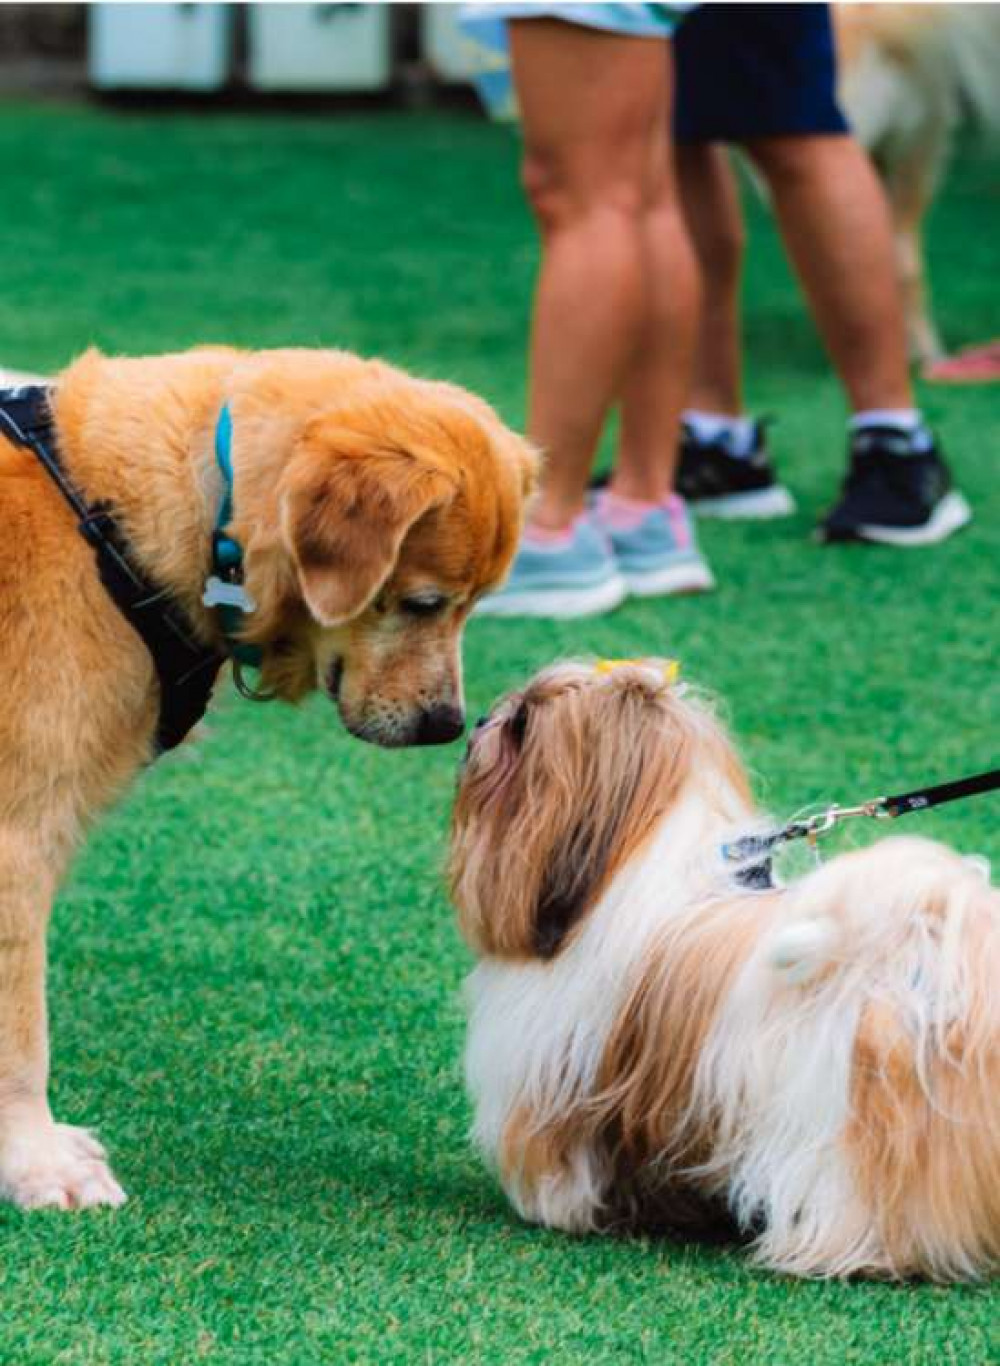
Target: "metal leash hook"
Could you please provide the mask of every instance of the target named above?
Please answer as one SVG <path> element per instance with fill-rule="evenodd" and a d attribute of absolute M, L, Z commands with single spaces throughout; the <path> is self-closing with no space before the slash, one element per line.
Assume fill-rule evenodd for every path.
<path fill-rule="evenodd" d="M 888 799 L 884 797 L 878 797 L 852 807 L 841 807 L 837 804 L 833 807 L 835 823 L 844 818 L 863 817 L 877 819 L 892 818 L 895 813 L 888 807 Z"/>
<path fill-rule="evenodd" d="M 267 691 L 256 688 L 253 684 L 247 681 L 244 672 L 244 665 L 233 655 L 231 660 L 234 684 L 240 696 L 249 701 L 262 703 L 277 700 L 279 694 L 273 690 Z"/>
<path fill-rule="evenodd" d="M 818 840 L 843 820 L 860 817 L 876 819 L 892 819 L 969 797 L 1000 790 L 1000 768 L 956 780 L 888 797 L 878 797 L 851 807 L 835 804 L 813 816 L 796 820 L 768 833 L 752 834 L 723 845 L 721 851 L 724 860 L 735 867 L 733 875 L 738 882 L 753 890 L 773 889 L 772 863 L 776 852 L 792 840 L 805 839 L 810 846 L 815 862 L 819 862 Z"/>
<path fill-rule="evenodd" d="M 891 818 L 895 813 L 888 805 L 888 799 L 881 797 L 850 807 L 844 807 L 835 803 L 823 811 L 805 819 L 791 822 L 780 832 L 776 843 L 786 843 L 795 839 L 804 838 L 810 849 L 814 861 L 817 866 L 821 863 L 819 844 L 820 837 L 828 833 L 844 820 L 861 817 L 868 818 Z"/>
<path fill-rule="evenodd" d="M 802 820 L 791 822 L 781 833 L 785 840 L 805 838 L 811 843 L 815 844 L 819 837 L 834 829 L 843 820 L 860 817 L 873 818 L 890 818 L 894 813 L 887 807 L 887 799 L 880 797 L 852 807 L 843 807 L 835 803 L 822 812 Z"/>

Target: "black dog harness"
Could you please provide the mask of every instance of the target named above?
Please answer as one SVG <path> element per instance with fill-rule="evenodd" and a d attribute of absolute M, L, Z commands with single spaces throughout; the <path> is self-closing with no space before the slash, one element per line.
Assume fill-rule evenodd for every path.
<path fill-rule="evenodd" d="M 64 471 L 57 451 L 48 390 L 45 386 L 24 386 L 0 391 L 0 434 L 33 453 L 76 516 L 79 531 L 93 548 L 101 581 L 120 612 L 143 640 L 153 660 L 160 688 L 160 706 L 155 742 L 158 755 L 177 746 L 204 714 L 219 670 L 227 654 L 198 640 L 186 613 L 164 588 L 152 581 L 138 565 L 108 502 L 88 504 Z"/>

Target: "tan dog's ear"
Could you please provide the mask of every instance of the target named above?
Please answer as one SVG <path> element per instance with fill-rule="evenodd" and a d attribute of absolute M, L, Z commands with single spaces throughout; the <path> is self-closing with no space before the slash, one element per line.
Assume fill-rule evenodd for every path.
<path fill-rule="evenodd" d="M 446 474 L 403 449 L 373 448 L 372 439 L 330 419 L 319 419 L 309 427 L 282 477 L 280 493 L 282 535 L 295 567 L 305 603 L 316 621 L 329 628 L 351 619 L 367 608 L 391 574 L 408 531 L 429 511 L 448 504 L 456 489 Z"/>

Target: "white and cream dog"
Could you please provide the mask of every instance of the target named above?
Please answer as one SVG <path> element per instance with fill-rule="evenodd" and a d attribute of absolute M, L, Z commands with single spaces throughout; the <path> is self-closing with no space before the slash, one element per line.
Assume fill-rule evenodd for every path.
<path fill-rule="evenodd" d="M 470 1026 L 466 1061 L 478 1142 L 522 1217 L 566 1231 L 727 1224 L 753 1238 L 758 1259 L 772 1268 L 801 1275 L 927 1276 L 943 1280 L 983 1275 L 1000 1257 L 1000 898 L 977 863 L 923 838 L 892 838 L 840 856 L 784 887 L 753 891 L 735 881 L 721 853 L 727 839 L 762 827 L 738 755 L 712 710 L 656 660 L 614 665 L 556 664 L 499 703 L 471 740 L 454 814 L 450 878 L 463 932 L 480 959 L 468 983 Z"/>

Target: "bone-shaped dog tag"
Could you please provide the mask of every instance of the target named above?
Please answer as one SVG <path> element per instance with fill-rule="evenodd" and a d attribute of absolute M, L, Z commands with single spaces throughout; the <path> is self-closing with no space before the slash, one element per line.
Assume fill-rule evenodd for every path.
<path fill-rule="evenodd" d="M 236 608 L 246 613 L 255 611 L 256 604 L 242 583 L 228 582 L 212 574 L 206 580 L 202 599 L 203 605 L 209 608 L 219 606 Z"/>

